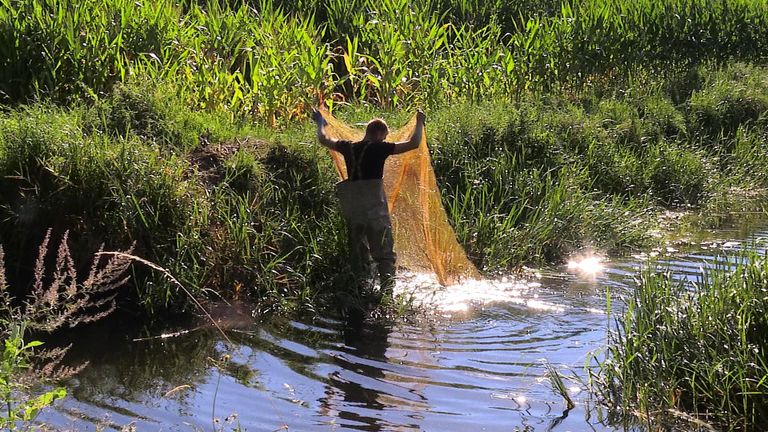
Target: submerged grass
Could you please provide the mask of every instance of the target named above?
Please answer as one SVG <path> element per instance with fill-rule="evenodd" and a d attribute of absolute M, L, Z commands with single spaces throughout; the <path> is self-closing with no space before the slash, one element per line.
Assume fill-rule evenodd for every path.
<path fill-rule="evenodd" d="M 677 278 L 670 272 L 649 267 L 641 273 L 634 294 L 629 298 L 626 310 L 619 320 L 616 332 L 612 333 L 606 359 L 600 365 L 600 371 L 605 380 L 601 387 L 605 400 L 629 415 L 636 415 L 651 426 L 664 425 L 674 420 L 685 419 L 695 426 L 714 425 L 719 429 L 753 431 L 764 430 L 768 424 L 768 407 L 765 403 L 768 392 L 768 364 L 766 360 L 768 325 L 766 310 L 768 306 L 768 259 L 753 252 L 730 257 L 705 270 L 702 277 L 693 283 Z"/>

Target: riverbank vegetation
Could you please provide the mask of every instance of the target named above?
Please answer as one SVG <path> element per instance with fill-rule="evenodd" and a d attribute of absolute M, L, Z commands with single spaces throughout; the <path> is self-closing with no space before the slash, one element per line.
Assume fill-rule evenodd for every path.
<path fill-rule="evenodd" d="M 107 250 L 122 250 L 134 245 L 134 253 L 167 269 L 197 298 L 250 298 L 264 312 L 308 312 L 333 302 L 349 284 L 345 234 L 332 189 L 336 176 L 326 152 L 317 146 L 307 115 L 310 107 L 325 102 L 344 120 L 361 121 L 382 114 L 393 126 L 402 123 L 416 106 L 426 107 L 434 166 L 446 210 L 469 257 L 487 274 L 558 261 L 580 248 L 617 253 L 653 242 L 658 214 L 668 208 L 723 213 L 768 186 L 768 68 L 768 4 L 755 0 L 582 1 L 528 0 L 518 2 L 457 0 L 156 1 L 102 0 L 0 0 L 0 242 L 5 246 L 7 283 L 21 299 L 33 284 L 37 249 L 50 228 L 56 236 L 68 231 L 75 262 L 88 258 L 104 243 Z M 192 309 L 190 299 L 162 276 L 136 265 L 130 288 L 121 291 L 121 305 L 155 318 Z"/>
<path fill-rule="evenodd" d="M 33 338 L 49 335 L 55 332 L 100 320 L 113 312 L 117 305 L 115 292 L 127 282 L 130 260 L 125 253 L 121 255 L 96 253 L 86 273 L 80 275 L 69 246 L 67 232 L 58 242 L 52 241 L 50 229 L 40 245 L 35 263 L 32 288 L 29 293 L 21 294 L 8 285 L 5 275 L 5 253 L 0 246 L 0 339 L 3 345 L 0 364 L 0 427 L 8 431 L 36 430 L 34 422 L 40 411 L 66 395 L 66 389 L 53 385 L 77 374 L 85 365 L 64 365 L 63 360 L 71 346 L 43 347 L 44 343 Z"/>
<path fill-rule="evenodd" d="M 649 268 L 642 272 L 635 292 L 629 299 L 617 331 L 612 335 L 607 359 L 600 367 L 601 375 L 608 381 L 601 387 L 606 389 L 605 399 L 618 404 L 623 411 L 634 413 L 648 425 L 671 424 L 681 421 L 689 426 L 706 430 L 763 430 L 768 424 L 768 408 L 764 402 L 768 390 L 768 364 L 766 360 L 768 325 L 766 310 L 768 303 L 765 288 L 768 283 L 768 262 L 765 257 L 754 253 L 743 253 L 724 260 L 706 271 L 696 283 L 677 278 L 672 273 Z"/>
<path fill-rule="evenodd" d="M 62 107 L 46 103 L 18 107 L 0 117 L 2 193 L 6 221 L 0 228 L 8 256 L 10 280 L 29 279 L 31 258 L 47 229 L 72 230 L 71 239 L 83 255 L 93 253 L 102 241 L 115 250 L 136 242 L 136 253 L 165 267 L 198 296 L 213 288 L 226 296 L 247 295 L 256 298 L 264 308 L 306 308 L 316 304 L 317 297 L 341 285 L 346 274 L 344 229 L 333 196 L 335 173 L 324 150 L 315 145 L 312 127 L 305 123 L 280 130 L 232 120 L 225 113 L 189 111 L 177 95 L 162 84 L 120 85 L 96 103 Z M 766 157 L 763 114 L 768 108 L 768 88 L 762 68 L 737 64 L 726 69 L 697 69 L 698 88 L 683 105 L 675 105 L 669 96 L 657 91 L 633 96 L 549 95 L 517 101 L 465 102 L 430 110 L 429 134 L 435 169 L 449 216 L 472 260 L 488 272 L 503 271 L 521 265 L 556 261 L 584 246 L 616 253 L 648 242 L 657 211 L 671 207 L 695 208 L 721 202 L 718 197 L 765 186 Z M 159 276 L 138 271 L 134 297 L 150 311 L 177 310 L 187 298 Z M 371 109 L 347 109 L 340 112 L 352 122 L 370 117 Z M 407 114 L 399 113 L 389 119 L 395 124 L 405 120 Z"/>

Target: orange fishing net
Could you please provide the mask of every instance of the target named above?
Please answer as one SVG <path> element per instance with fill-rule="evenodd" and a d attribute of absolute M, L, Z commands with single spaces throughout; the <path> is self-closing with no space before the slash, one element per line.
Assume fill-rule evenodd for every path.
<path fill-rule="evenodd" d="M 477 279 L 480 275 L 457 241 L 442 204 L 427 145 L 426 133 L 424 133 L 419 148 L 413 151 L 389 157 L 385 165 L 384 176 L 384 185 L 393 226 L 395 245 L 399 266 L 418 273 L 433 272 L 441 285 L 449 285 L 467 278 Z M 323 108 L 322 113 L 327 122 L 326 133 L 332 138 L 356 141 L 363 139 L 364 131 L 356 129 L 335 118 Z M 415 115 L 405 126 L 389 134 L 388 141 L 397 142 L 409 140 L 417 123 Z M 347 178 L 344 160 L 341 154 L 330 151 L 339 176 L 342 180 Z"/>

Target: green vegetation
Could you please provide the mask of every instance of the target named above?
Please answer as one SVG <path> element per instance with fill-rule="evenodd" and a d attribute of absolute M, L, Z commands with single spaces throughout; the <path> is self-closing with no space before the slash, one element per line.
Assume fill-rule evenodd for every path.
<path fill-rule="evenodd" d="M 751 253 L 729 258 L 736 265 L 719 264 L 705 272 L 702 279 L 693 284 L 678 280 L 672 274 L 648 268 L 641 273 L 634 295 L 629 299 L 626 311 L 620 320 L 617 332 L 612 335 L 607 358 L 599 367 L 607 382 L 604 386 L 606 398 L 628 412 L 634 412 L 650 424 L 664 424 L 672 419 L 682 418 L 697 424 L 712 424 L 725 430 L 764 430 L 768 422 L 765 398 L 768 393 L 768 364 L 766 360 L 768 345 L 767 294 L 768 260 L 764 257 Z"/>
<path fill-rule="evenodd" d="M 117 83 L 135 77 L 171 82 L 184 101 L 194 108 L 227 112 L 236 117 L 265 119 L 272 123 L 299 116 L 319 99 L 369 102 L 386 107 L 441 103 L 453 99 L 515 98 L 532 89 L 609 87 L 637 76 L 684 76 L 690 66 L 709 61 L 762 60 L 768 47 L 768 5 L 758 0 L 669 0 L 664 2 L 611 0 L 574 1 L 528 0 L 519 2 L 455 0 L 311 0 L 295 1 L 261 0 L 252 2 L 190 1 L 135 2 L 128 0 L 6 0 L 0 3 L 0 92 L 10 104 L 41 96 L 63 101 L 100 99 Z"/>
<path fill-rule="evenodd" d="M 113 249 L 136 243 L 136 253 L 166 268 L 198 297 L 211 288 L 224 295 L 250 295 L 265 309 L 307 309 L 332 298 L 347 276 L 344 230 L 333 194 L 335 173 L 325 152 L 316 145 L 310 124 L 284 129 L 265 128 L 229 119 L 225 114 L 190 110 L 167 86 L 144 84 L 119 86 L 96 103 L 63 108 L 48 104 L 21 107 L 0 117 L 0 172 L 5 180 L 0 185 L 5 223 L 0 228 L 8 252 L 11 280 L 25 280 L 31 271 L 24 263 L 48 227 L 69 228 L 81 254 L 93 253 L 100 242 Z M 449 215 L 472 259 L 486 271 L 501 271 L 524 264 L 556 261 L 571 251 L 587 246 L 615 252 L 646 243 L 657 210 L 666 206 L 707 206 L 736 189 L 765 187 L 766 155 L 762 101 L 768 98 L 763 68 L 739 65 L 724 69 L 698 69 L 697 88 L 682 105 L 674 105 L 669 94 L 653 89 L 631 96 L 599 97 L 585 93 L 580 100 L 557 94 L 515 102 L 462 103 L 430 111 L 429 133 L 435 168 Z M 183 308 L 185 296 L 160 277 L 137 269 L 139 281 L 132 296 L 151 311 Z M 370 117 L 371 110 L 346 110 L 343 114 L 352 122 Z M 723 125 L 717 133 L 705 127 L 714 121 Z M 406 118 L 402 113 L 389 120 L 395 125 Z"/>
<path fill-rule="evenodd" d="M 559 260 L 572 251 L 587 247 L 614 253 L 645 244 L 662 209 L 683 208 L 722 213 L 768 185 L 768 84 L 765 63 L 768 46 L 768 4 L 758 0 L 588 0 L 525 0 L 513 3 L 501 0 L 262 0 L 256 1 L 0 0 L 0 242 L 5 246 L 10 298 L 23 299 L 35 290 L 37 248 L 51 227 L 56 234 L 69 231 L 76 262 L 100 249 L 126 249 L 169 270 L 195 298 L 248 296 L 264 311 L 307 311 L 349 296 L 350 283 L 343 226 L 332 191 L 335 175 L 325 151 L 316 146 L 311 126 L 305 120 L 309 107 L 325 101 L 339 117 L 355 122 L 383 112 L 392 125 L 402 122 L 415 106 L 427 107 L 434 164 L 448 214 L 471 259 L 487 273 Z M 162 276 L 136 265 L 131 289 L 120 292 L 122 302 L 156 318 L 193 307 L 188 296 Z M 701 406 L 681 404 L 676 408 L 696 411 Z"/>
<path fill-rule="evenodd" d="M 7 221 L 0 229 L 7 249 L 8 263 L 21 263 L 8 269 L 11 282 L 27 280 L 30 269 L 22 264 L 49 226 L 72 228 L 72 239 L 83 254 L 93 253 L 102 241 L 110 250 L 136 242 L 135 253 L 162 265 L 198 295 L 204 287 L 235 291 L 239 286 L 256 287 L 266 306 L 281 301 L 304 305 L 294 287 L 305 288 L 328 273 L 340 259 L 343 228 L 337 219 L 332 198 L 332 169 L 320 170 L 321 153 L 311 146 L 303 153 L 251 138 L 238 139 L 252 134 L 210 115 L 188 114 L 179 104 L 169 108 L 165 94 L 120 87 L 109 98 L 92 107 L 64 109 L 41 105 L 22 109 L 3 117 L 0 135 L 3 151 L 0 163 L 5 179 L 0 189 Z M 150 310 L 169 307 L 184 295 L 172 296 L 173 285 L 155 275 L 139 273 L 140 282 L 134 297 Z M 193 142 L 185 141 L 183 134 L 193 135 Z"/>
<path fill-rule="evenodd" d="M 36 358 L 34 349 L 42 345 L 42 342 L 36 341 L 25 343 L 22 335 L 24 330 L 16 326 L 8 338 L 4 340 L 4 348 L 0 365 L 0 401 L 3 405 L 3 411 L 0 415 L 0 427 L 11 431 L 32 429 L 30 425 L 35 419 L 41 410 L 49 406 L 56 400 L 62 398 L 66 395 L 66 390 L 60 387 L 45 391 L 36 396 L 30 397 L 23 394 L 30 391 L 29 384 L 24 379 L 31 369 L 31 360 Z"/>
<path fill-rule="evenodd" d="M 123 257 L 95 255 L 87 275 L 79 275 L 68 242 L 68 233 L 64 234 L 58 247 L 50 247 L 50 229 L 39 248 L 34 270 L 34 280 L 30 293 L 16 297 L 12 294 L 15 290 L 7 284 L 5 269 L 5 254 L 0 246 L 0 340 L 4 341 L 0 362 L 0 426 L 5 430 L 34 430 L 33 423 L 40 411 L 66 395 L 66 389 L 50 385 L 77 373 L 82 368 L 61 365 L 62 361 L 70 347 L 42 349 L 43 342 L 35 340 L 28 342 L 32 333 L 42 336 L 64 328 L 71 328 L 98 320 L 110 314 L 116 307 L 115 290 L 126 283 L 129 261 Z"/>

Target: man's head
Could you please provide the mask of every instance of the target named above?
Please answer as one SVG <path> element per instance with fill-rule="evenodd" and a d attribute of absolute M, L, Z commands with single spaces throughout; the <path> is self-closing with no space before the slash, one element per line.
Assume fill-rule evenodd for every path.
<path fill-rule="evenodd" d="M 389 131 L 388 127 L 385 121 L 381 119 L 374 119 L 369 121 L 366 128 L 366 134 L 365 139 L 376 142 L 384 141 L 388 135 Z"/>

